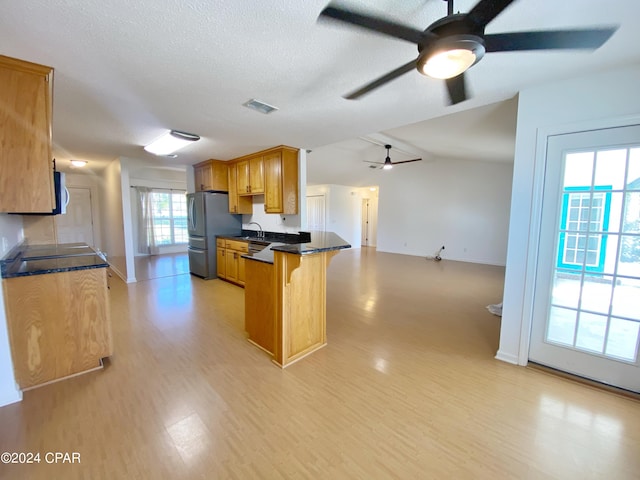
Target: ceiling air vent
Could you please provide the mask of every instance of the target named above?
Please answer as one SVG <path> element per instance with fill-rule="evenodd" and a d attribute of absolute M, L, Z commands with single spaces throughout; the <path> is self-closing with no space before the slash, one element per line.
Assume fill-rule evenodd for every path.
<path fill-rule="evenodd" d="M 265 103 L 255 99 L 251 99 L 242 105 L 254 110 L 255 110 L 264 114 L 268 114 L 274 111 L 278 110 L 278 108 Z"/>

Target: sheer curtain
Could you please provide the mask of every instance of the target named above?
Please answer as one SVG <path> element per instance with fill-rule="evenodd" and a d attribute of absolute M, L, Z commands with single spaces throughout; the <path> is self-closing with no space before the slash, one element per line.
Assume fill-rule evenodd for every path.
<path fill-rule="evenodd" d="M 154 219 L 152 213 L 152 203 L 151 199 L 152 193 L 152 188 L 136 186 L 137 196 L 138 229 L 138 252 L 152 255 L 157 254 L 157 248 L 154 233 Z"/>

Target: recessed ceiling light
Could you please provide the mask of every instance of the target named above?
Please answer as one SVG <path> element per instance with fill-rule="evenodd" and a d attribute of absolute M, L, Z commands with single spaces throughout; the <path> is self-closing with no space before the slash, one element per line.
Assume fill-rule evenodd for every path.
<path fill-rule="evenodd" d="M 268 114 L 274 111 L 278 110 L 278 108 L 255 99 L 251 99 L 242 105 L 246 107 L 260 112 L 264 114 Z"/>
<path fill-rule="evenodd" d="M 143 148 L 148 152 L 160 156 L 167 156 L 180 149 L 201 139 L 199 136 L 194 134 L 175 130 L 171 130 L 158 138 Z"/>
<path fill-rule="evenodd" d="M 86 166 L 88 162 L 83 160 L 72 160 L 70 161 L 73 166 L 76 167 L 80 168 Z"/>

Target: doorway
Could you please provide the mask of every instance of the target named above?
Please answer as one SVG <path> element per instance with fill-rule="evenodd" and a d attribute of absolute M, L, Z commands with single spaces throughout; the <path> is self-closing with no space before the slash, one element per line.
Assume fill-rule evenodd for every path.
<path fill-rule="evenodd" d="M 74 187 L 68 187 L 69 197 L 69 201 L 66 214 L 56 216 L 56 220 L 57 238 L 59 243 L 86 243 L 87 245 L 94 246 L 93 220 L 92 207 L 92 197 L 90 188 Z"/>
<path fill-rule="evenodd" d="M 640 347 L 640 125 L 550 136 L 547 143 L 547 152 L 529 357 L 532 361 L 631 391 L 640 392 L 640 361 L 638 352 Z"/>
<path fill-rule="evenodd" d="M 378 215 L 377 198 L 374 197 L 370 198 L 362 198 L 362 209 L 361 246 L 363 247 L 376 247 L 377 243 L 377 219 Z"/>
<path fill-rule="evenodd" d="M 314 231 L 325 231 L 326 225 L 325 226 L 326 206 L 325 195 L 311 195 L 306 197 L 307 213 L 307 225 L 309 230 Z"/>

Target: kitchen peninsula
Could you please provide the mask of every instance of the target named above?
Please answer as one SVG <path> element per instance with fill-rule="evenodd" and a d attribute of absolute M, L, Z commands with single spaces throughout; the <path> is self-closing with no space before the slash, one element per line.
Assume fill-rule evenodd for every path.
<path fill-rule="evenodd" d="M 301 243 L 273 243 L 260 252 L 242 256 L 246 259 L 245 300 L 245 327 L 250 341 L 271 355 L 274 363 L 284 368 L 326 345 L 326 269 L 332 257 L 341 250 L 352 247 L 335 233 L 317 231 L 310 234 L 309 238 L 301 238 Z"/>

